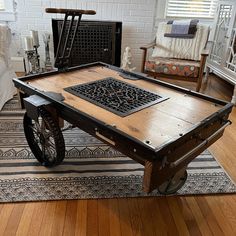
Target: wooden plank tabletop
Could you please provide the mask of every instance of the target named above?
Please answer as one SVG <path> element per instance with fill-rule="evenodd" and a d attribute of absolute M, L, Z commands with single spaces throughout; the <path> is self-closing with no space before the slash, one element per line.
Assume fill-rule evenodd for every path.
<path fill-rule="evenodd" d="M 175 136 L 185 132 L 195 124 L 196 124 L 210 115 L 218 111 L 223 106 L 217 105 L 216 107 L 214 103 L 193 96 L 187 95 L 181 92 L 143 80 L 128 80 L 121 77 L 117 71 L 101 66 L 95 66 L 89 68 L 38 78 L 28 81 L 30 85 L 44 91 L 51 91 L 61 93 L 65 98 L 64 103 L 69 105 L 98 119 L 109 125 L 116 125 L 116 128 L 141 141 L 150 141 L 153 147 L 157 147 Z M 161 95 L 169 97 L 169 99 L 134 113 L 125 117 L 121 117 L 96 105 L 65 91 L 64 88 L 76 85 L 90 82 L 106 78 L 111 77 L 128 83 Z"/>

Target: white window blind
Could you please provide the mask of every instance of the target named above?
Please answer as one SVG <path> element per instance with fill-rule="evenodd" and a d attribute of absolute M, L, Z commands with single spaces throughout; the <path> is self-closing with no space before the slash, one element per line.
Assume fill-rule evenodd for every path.
<path fill-rule="evenodd" d="M 4 0 L 0 0 L 0 10 L 4 10 L 5 9 L 4 4 Z"/>
<path fill-rule="evenodd" d="M 169 17 L 180 17 L 182 18 L 187 17 L 194 18 L 192 17 L 201 18 L 213 18 L 216 10 L 218 0 L 167 0 L 166 16 Z"/>

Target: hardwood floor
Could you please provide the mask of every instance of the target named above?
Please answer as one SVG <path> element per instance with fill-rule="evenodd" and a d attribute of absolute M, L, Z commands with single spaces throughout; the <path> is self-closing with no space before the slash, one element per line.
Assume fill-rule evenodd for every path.
<path fill-rule="evenodd" d="M 152 197 L 148 198 L 85 200 L 57 201 L 0 204 L 0 235 L 4 235 L 8 236 L 13 235 L 33 236 L 38 235 L 53 235 L 57 236 L 62 235 L 86 235 L 90 236 L 97 235 L 101 236 L 106 235 L 118 236 L 141 235 L 147 236 L 152 235 L 212 235 L 236 235 L 236 194 L 229 194 L 225 195 L 199 196 L 177 197 Z M 236 108 L 234 108 L 230 118 L 233 124 L 227 128 L 223 137 L 209 148 L 210 150 L 236 183 Z M 209 95 L 226 100 L 230 100 L 232 94 L 233 88 L 221 80 L 211 76 L 209 81 L 203 87 L 201 91 Z"/>

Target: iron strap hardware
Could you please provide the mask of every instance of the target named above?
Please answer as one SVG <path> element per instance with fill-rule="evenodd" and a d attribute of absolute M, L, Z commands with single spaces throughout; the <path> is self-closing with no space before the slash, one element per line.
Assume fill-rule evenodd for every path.
<path fill-rule="evenodd" d="M 174 162 L 169 163 L 170 168 L 172 168 L 176 167 L 180 164 L 186 160 L 193 154 L 208 143 L 210 141 L 213 139 L 219 134 L 229 125 L 231 125 L 232 122 L 228 120 L 222 127 L 206 139 L 193 149 L 180 158 Z"/>

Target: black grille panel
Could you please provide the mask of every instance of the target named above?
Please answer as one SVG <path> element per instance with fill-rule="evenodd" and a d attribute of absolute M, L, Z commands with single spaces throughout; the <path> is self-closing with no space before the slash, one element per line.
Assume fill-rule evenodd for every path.
<path fill-rule="evenodd" d="M 118 80 L 110 77 L 104 79 L 93 82 L 83 84 L 65 88 L 66 91 L 71 93 L 103 108 L 123 117 L 131 114 L 135 112 L 162 101 L 168 98 L 161 96 L 149 91 L 145 90 L 124 82 Z"/>
<path fill-rule="evenodd" d="M 102 61 L 109 64 L 112 64 L 112 31 L 112 27 L 108 25 L 106 26 L 100 26 L 96 25 L 88 26 L 83 26 L 83 25 L 79 27 L 77 36 L 75 39 L 72 52 L 72 58 L 75 58 L 76 60 L 72 61 L 72 65 L 85 64 L 97 61 Z M 72 39 L 72 35 L 70 39 L 71 41 Z"/>
<path fill-rule="evenodd" d="M 73 46 L 69 60 L 69 67 L 84 64 L 100 61 L 106 63 L 118 66 L 120 66 L 121 42 L 122 26 L 121 22 L 114 22 L 92 21 L 83 21 L 83 19 L 80 23 L 77 34 L 76 34 Z M 56 51 L 58 44 L 59 37 L 62 29 L 63 21 L 54 19 L 52 21 L 53 29 L 54 53 L 56 56 Z M 68 32 L 69 28 L 70 20 L 66 24 L 65 32 Z M 72 31 L 74 31 L 77 21 L 75 21 L 72 27 Z M 72 38 L 72 34 L 68 41 L 71 42 Z M 65 37 L 62 38 L 62 42 L 65 41 Z M 68 50 L 65 51 L 68 52 Z"/>

